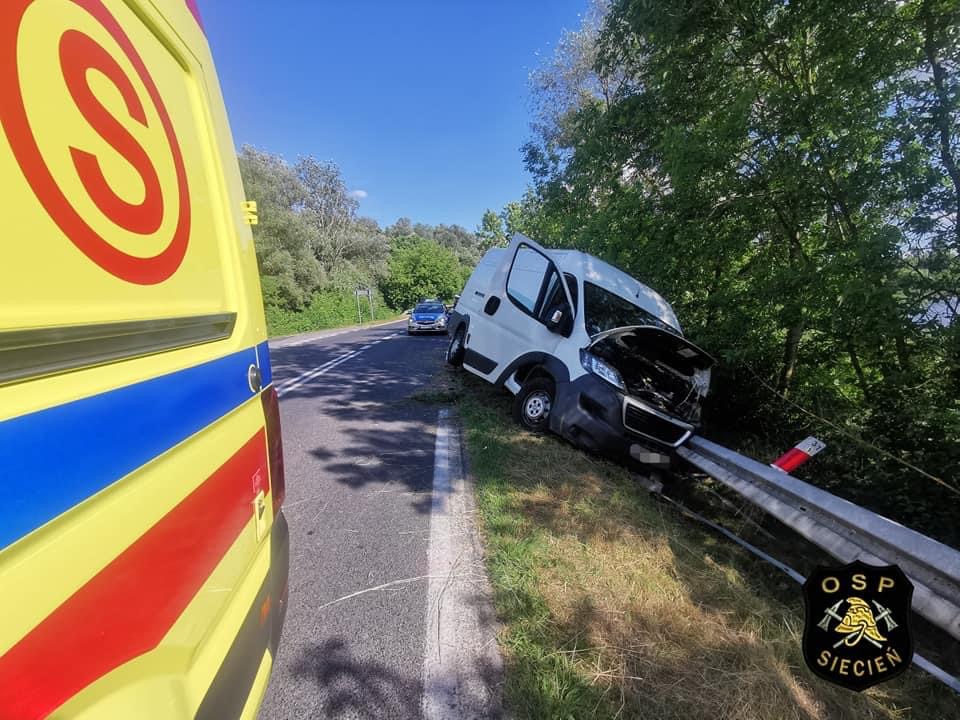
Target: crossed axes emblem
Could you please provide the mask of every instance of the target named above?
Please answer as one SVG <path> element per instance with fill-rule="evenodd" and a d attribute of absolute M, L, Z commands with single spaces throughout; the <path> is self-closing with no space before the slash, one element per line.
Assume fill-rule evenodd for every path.
<path fill-rule="evenodd" d="M 831 629 L 831 620 L 836 620 L 838 624 L 833 630 L 846 634 L 833 645 L 834 649 L 844 645 L 852 647 L 862 640 L 866 640 L 878 648 L 882 648 L 881 643 L 875 638 L 884 639 L 877 631 L 876 626 L 880 621 L 884 621 L 888 633 L 899 626 L 893 618 L 890 610 L 873 599 L 873 603 L 879 613 L 874 617 L 867 604 L 858 598 L 849 598 L 838 602 L 825 610 L 825 614 L 817 626 L 828 633 Z M 851 608 L 847 610 L 847 615 L 840 615 L 839 611 L 844 602 L 851 602 Z M 857 610 L 858 619 L 853 622 L 847 622 L 853 609 Z"/>

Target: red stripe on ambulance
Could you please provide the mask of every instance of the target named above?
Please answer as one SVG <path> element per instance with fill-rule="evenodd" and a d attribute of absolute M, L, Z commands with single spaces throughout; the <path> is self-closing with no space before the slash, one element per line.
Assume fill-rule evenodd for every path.
<path fill-rule="evenodd" d="M 32 720 L 45 717 L 89 684 L 128 661 L 155 648 L 177 620 L 253 516 L 254 491 L 259 489 L 250 480 L 259 473 L 263 484 L 267 475 L 266 438 L 261 429 L 211 476 L 0 658 L 0 716 L 6 720 Z"/>

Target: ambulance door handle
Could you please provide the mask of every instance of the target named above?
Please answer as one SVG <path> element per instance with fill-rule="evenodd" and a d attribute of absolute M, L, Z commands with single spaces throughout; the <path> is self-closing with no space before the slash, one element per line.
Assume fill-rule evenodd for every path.
<path fill-rule="evenodd" d="M 248 369 L 248 373 L 247 377 L 249 386 L 252 392 L 255 393 L 259 392 L 262 388 L 262 375 L 260 370 L 256 365 L 251 364 Z"/>

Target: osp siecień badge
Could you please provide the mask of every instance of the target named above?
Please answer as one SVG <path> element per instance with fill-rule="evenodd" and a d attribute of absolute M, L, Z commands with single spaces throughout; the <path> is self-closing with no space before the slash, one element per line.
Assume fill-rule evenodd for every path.
<path fill-rule="evenodd" d="M 911 664 L 914 647 L 909 624 L 913 585 L 898 566 L 874 566 L 857 561 L 842 567 L 818 567 L 808 578 L 803 586 L 806 608 L 806 620 L 803 639 L 803 651 L 806 662 L 813 672 L 822 678 L 852 690 L 860 691 L 899 675 Z"/>

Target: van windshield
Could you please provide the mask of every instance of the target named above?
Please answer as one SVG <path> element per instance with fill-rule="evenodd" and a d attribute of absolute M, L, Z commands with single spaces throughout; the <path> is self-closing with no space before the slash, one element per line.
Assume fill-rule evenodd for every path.
<path fill-rule="evenodd" d="M 589 282 L 584 281 L 584 320 L 587 333 L 591 336 L 619 327 L 636 326 L 642 325 L 658 327 L 680 335 L 676 329 L 642 308 Z"/>

